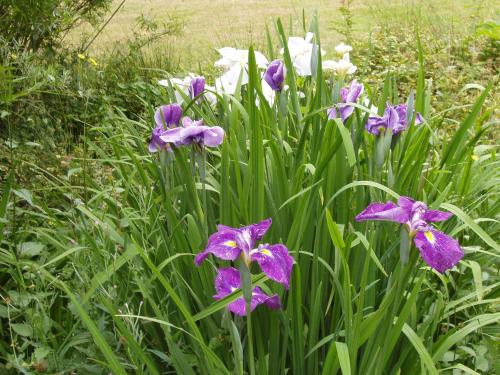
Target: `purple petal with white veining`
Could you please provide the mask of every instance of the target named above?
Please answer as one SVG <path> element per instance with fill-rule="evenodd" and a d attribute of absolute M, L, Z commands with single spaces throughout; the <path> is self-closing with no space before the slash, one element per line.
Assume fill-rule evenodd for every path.
<path fill-rule="evenodd" d="M 384 113 L 384 117 L 387 125 L 387 129 L 391 129 L 393 134 L 397 134 L 402 131 L 406 129 L 406 122 L 402 123 L 398 120 L 400 119 L 397 111 L 388 103 L 387 102 L 387 107 Z"/>
<path fill-rule="evenodd" d="M 276 244 L 274 245 L 261 245 L 256 249 L 251 252 L 251 259 L 259 264 L 262 270 L 270 279 L 282 284 L 288 289 L 292 268 L 295 260 L 290 256 L 287 248 L 281 244 Z"/>
<path fill-rule="evenodd" d="M 362 84 L 357 83 L 357 81 L 353 80 L 350 85 L 345 100 L 344 98 L 344 102 L 346 102 L 355 103 L 361 94 L 363 93 L 364 87 Z"/>
<path fill-rule="evenodd" d="M 393 110 L 398 114 L 397 128 L 402 130 L 406 128 L 407 124 L 407 104 L 403 103 L 398 105 L 392 106 Z"/>
<path fill-rule="evenodd" d="M 359 214 L 355 218 L 356 221 L 377 220 L 387 221 L 391 221 L 399 223 L 406 223 L 410 218 L 411 212 L 404 208 L 398 206 L 394 203 L 390 201 L 386 203 L 372 203 Z"/>
<path fill-rule="evenodd" d="M 199 266 L 210 254 L 212 254 L 217 257 L 224 260 L 233 260 L 237 259 L 241 252 L 241 250 L 238 246 L 236 238 L 236 233 L 225 231 L 217 232 L 213 234 L 209 237 L 207 245 L 204 251 L 198 254 L 195 258 L 195 264 Z"/>
<path fill-rule="evenodd" d="M 215 289 L 217 294 L 213 296 L 216 299 L 220 299 L 230 294 L 237 289 L 241 287 L 240 278 L 240 274 L 238 270 L 232 267 L 227 267 L 225 268 L 218 268 L 215 280 Z"/>
<path fill-rule="evenodd" d="M 365 126 L 365 129 L 370 133 L 374 135 L 379 135 L 381 131 L 381 130 L 385 130 L 387 128 L 387 124 L 384 118 L 377 116 L 370 116 Z"/>
<path fill-rule="evenodd" d="M 458 242 L 444 233 L 436 230 L 429 226 L 427 230 L 418 232 L 414 239 L 414 244 L 419 250 L 422 257 L 427 264 L 431 267 L 442 273 L 451 268 L 461 260 L 464 254 Z"/>
<path fill-rule="evenodd" d="M 383 117 L 377 116 L 370 116 L 366 125 L 365 126 L 366 130 L 372 134 L 379 135 L 382 129 L 391 129 L 393 134 L 397 134 L 407 129 L 408 125 L 407 120 L 407 104 L 401 104 L 393 106 L 387 102 Z M 419 125 L 424 121 L 420 113 L 416 113 L 415 121 L 415 125 Z"/>
<path fill-rule="evenodd" d="M 453 214 L 449 212 L 446 212 L 438 210 L 428 210 L 422 215 L 422 219 L 426 221 L 432 222 L 436 222 L 448 220 Z"/>
<path fill-rule="evenodd" d="M 339 110 L 342 121 L 344 122 L 352 115 L 354 111 L 354 107 L 353 107 L 349 105 L 345 105 L 341 104 L 340 106 L 339 104 Z"/>
<path fill-rule="evenodd" d="M 191 99 L 195 98 L 203 92 L 205 88 L 205 78 L 203 77 L 194 77 L 191 81 L 189 89 L 189 92 Z"/>
<path fill-rule="evenodd" d="M 220 127 L 217 126 L 211 127 L 203 125 L 203 121 L 201 120 L 195 121 L 186 116 L 182 120 L 182 127 L 167 130 L 161 134 L 160 139 L 164 142 L 174 143 L 177 146 L 194 144 L 198 144 L 202 146 L 215 147 L 222 143 L 224 136 L 224 130 Z"/>
<path fill-rule="evenodd" d="M 184 127 L 199 126 L 203 126 L 203 120 L 194 120 L 187 116 L 186 116 L 182 118 L 182 126 Z"/>
<path fill-rule="evenodd" d="M 179 140 L 179 144 L 183 145 L 187 145 L 195 143 L 198 144 L 203 145 L 204 134 L 207 127 L 202 125 L 193 125 L 182 128 L 182 134 Z"/>
<path fill-rule="evenodd" d="M 281 305 L 278 295 L 269 296 L 264 293 L 259 287 L 255 287 L 253 290 L 250 306 L 250 310 L 254 311 L 257 306 L 261 304 L 265 304 L 268 308 L 273 309 L 280 309 Z M 228 304 L 229 311 L 241 316 L 246 316 L 246 304 L 244 299 L 245 298 L 241 297 Z"/>
<path fill-rule="evenodd" d="M 215 281 L 215 285 L 216 293 L 213 298 L 217 300 L 221 299 L 230 294 L 241 287 L 240 276 L 239 271 L 231 267 L 219 269 Z M 277 309 L 281 307 L 278 295 L 268 296 L 258 287 L 254 287 L 250 304 L 251 312 L 260 304 L 265 304 L 272 309 Z M 228 304 L 228 309 L 235 314 L 242 316 L 246 316 L 246 304 L 244 298 L 241 297 Z"/>
<path fill-rule="evenodd" d="M 161 150 L 167 148 L 168 144 L 161 139 L 162 134 L 165 132 L 163 126 L 158 126 L 154 128 L 153 128 L 148 148 L 151 153 L 156 152 Z"/>
<path fill-rule="evenodd" d="M 272 224 L 272 219 L 268 218 L 257 223 L 238 228 L 231 227 L 220 224 L 217 227 L 219 233 L 225 233 L 234 237 L 237 243 L 239 248 L 247 252 L 251 251 L 254 248 L 255 242 L 261 240 Z"/>
<path fill-rule="evenodd" d="M 160 136 L 158 137 L 160 138 L 162 142 L 169 143 L 179 144 L 180 141 L 182 136 L 182 131 L 183 129 L 179 127 L 175 128 L 172 128 L 162 132 Z"/>
<path fill-rule="evenodd" d="M 408 210 L 411 210 L 415 201 L 415 200 L 409 197 L 404 196 L 400 196 L 398 199 L 398 205 Z"/>
<path fill-rule="evenodd" d="M 168 105 L 163 105 L 156 109 L 154 117 L 155 121 L 157 127 L 166 127 L 177 126 L 182 116 L 182 108 L 177 104 L 170 104 Z"/>
<path fill-rule="evenodd" d="M 251 230 L 253 237 L 254 235 L 255 240 L 261 240 L 268 230 L 272 224 L 272 220 L 271 218 L 267 218 L 257 223 L 246 226 Z"/>
<path fill-rule="evenodd" d="M 353 80 L 349 87 L 345 87 L 340 90 L 340 94 L 342 103 L 338 104 L 339 108 L 340 116 L 343 122 L 344 122 L 351 116 L 354 111 L 354 107 L 348 104 L 351 103 L 355 103 L 364 90 L 364 85 L 360 84 L 355 80 Z"/>
<path fill-rule="evenodd" d="M 223 142 L 224 136 L 224 131 L 221 127 L 217 126 L 212 126 L 214 127 L 208 127 L 204 134 L 203 142 L 205 146 L 211 147 L 215 147 L 219 145 Z"/>
<path fill-rule="evenodd" d="M 219 224 L 217 225 L 217 229 L 219 232 L 223 232 L 224 231 L 237 233 L 239 229 L 231 227 L 221 224 Z"/>
<path fill-rule="evenodd" d="M 346 87 L 344 87 L 340 89 L 340 97 L 342 102 L 345 103 L 347 100 L 348 90 L 350 90 Z"/>
<path fill-rule="evenodd" d="M 335 107 L 330 107 L 332 108 L 327 109 L 327 117 L 330 121 L 331 120 L 337 117 L 337 111 Z"/>

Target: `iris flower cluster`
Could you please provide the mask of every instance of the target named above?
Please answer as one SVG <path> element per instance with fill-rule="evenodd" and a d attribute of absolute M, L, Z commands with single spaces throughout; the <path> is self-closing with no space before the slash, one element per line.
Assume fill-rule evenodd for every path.
<path fill-rule="evenodd" d="M 149 147 L 149 151 L 154 152 L 169 149 L 171 145 L 178 147 L 188 145 L 215 147 L 222 143 L 224 136 L 224 130 L 218 126 L 208 126 L 204 125 L 202 120 L 195 121 L 187 116 L 181 119 L 183 112 L 181 107 L 177 104 L 162 105 L 156 110 L 154 118 L 156 126 L 152 131 Z"/>
<path fill-rule="evenodd" d="M 151 152 L 189 145 L 214 147 L 222 143 L 225 131 L 219 126 L 205 126 L 202 121 L 183 116 L 181 105 L 185 98 L 213 101 L 209 95 L 210 90 L 220 93 L 234 94 L 237 87 L 248 83 L 248 51 L 226 47 L 218 50 L 222 57 L 214 64 L 226 70 L 216 81 L 214 89 L 206 85 L 204 78 L 190 74 L 183 80 L 174 78 L 158 82 L 165 86 L 175 86 L 183 92 L 183 96 L 176 92 L 177 104 L 163 105 L 156 110 L 154 118 L 156 125 L 152 132 L 149 148 Z M 452 213 L 429 209 L 425 203 L 401 195 L 397 202 L 372 203 L 354 218 L 359 222 L 372 220 L 397 222 L 404 227 L 424 261 L 432 268 L 441 273 L 454 267 L 465 255 L 456 240 L 434 228 L 430 223 L 448 220 Z M 194 262 L 198 267 L 211 254 L 220 259 L 232 262 L 238 260 L 246 266 L 245 273 L 250 270 L 252 263 L 257 263 L 268 278 L 281 284 L 288 290 L 294 261 L 285 245 L 260 243 L 272 223 L 271 218 L 239 228 L 218 225 L 217 231 L 209 237 L 206 248 L 196 256 Z M 420 113 L 410 116 L 407 104 L 392 105 L 388 102 L 382 116 L 371 115 L 365 126 L 367 133 L 382 137 L 388 130 L 394 136 L 407 129 L 410 124 L 420 125 L 425 121 Z M 280 59 L 269 62 L 262 53 L 255 51 L 257 68 L 266 69 L 262 74 L 262 89 L 267 100 L 272 103 L 277 92 L 286 91 L 285 81 L 287 72 L 284 62 Z M 290 37 L 288 43 L 291 61 L 296 74 L 300 76 L 310 76 L 313 50 L 313 33 L 308 33 L 305 38 Z M 365 87 L 354 79 L 348 86 L 340 89 L 340 101 L 327 110 L 328 119 L 340 118 L 345 123 L 353 114 L 357 102 L 363 93 Z M 242 277 L 240 271 L 232 267 L 222 267 L 217 270 L 214 300 L 222 299 L 242 287 Z M 341 60 L 325 60 L 322 67 L 325 71 L 331 69 L 342 79 L 356 71 L 356 67 L 350 62 L 349 57 L 352 47 L 342 43 L 334 48 Z M 278 295 L 268 295 L 256 285 L 252 290 L 249 306 L 252 312 L 261 303 L 272 309 L 278 309 L 281 305 Z M 238 315 L 245 316 L 248 312 L 245 298 L 241 296 L 227 306 L 229 310 Z"/>
<path fill-rule="evenodd" d="M 257 223 L 238 228 L 234 228 L 218 224 L 217 231 L 209 237 L 206 248 L 195 257 L 195 263 L 198 267 L 210 254 L 222 260 L 233 261 L 239 259 L 249 267 L 253 262 L 257 263 L 268 278 L 281 284 L 288 290 L 290 278 L 294 261 L 284 244 L 269 244 L 265 243 L 257 245 L 262 239 L 273 222 L 270 218 Z M 238 270 L 232 267 L 218 269 L 215 281 L 215 289 L 217 293 L 213 299 L 220 299 L 230 294 L 241 286 L 240 274 Z M 266 304 L 269 308 L 276 309 L 281 306 L 278 295 L 268 296 L 258 287 L 253 287 L 250 306 L 252 311 L 260 304 Z M 238 315 L 246 315 L 245 302 L 244 298 L 240 297 L 227 306 L 230 311 Z"/>

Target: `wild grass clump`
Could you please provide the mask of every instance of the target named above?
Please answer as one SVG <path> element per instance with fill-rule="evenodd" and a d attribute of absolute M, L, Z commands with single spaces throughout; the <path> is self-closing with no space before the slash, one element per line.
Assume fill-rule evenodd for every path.
<path fill-rule="evenodd" d="M 237 57 L 244 68 L 232 83 L 224 72 L 217 86 L 197 94 L 192 87 L 176 86 L 170 76 L 164 88 L 151 81 L 124 82 L 121 101 L 89 86 L 84 106 L 95 100 L 106 115 L 85 123 L 81 150 L 62 175 L 40 168 L 40 191 L 50 191 L 58 203 L 42 199 L 14 182 L 22 158 L 10 144 L 11 167 L 5 177 L 0 202 L 0 270 L 1 369 L 7 373 L 62 372 L 133 374 L 284 374 L 418 374 L 444 371 L 495 372 L 497 351 L 498 297 L 499 172 L 496 148 L 488 139 L 496 122 L 485 102 L 491 97 L 493 83 L 483 85 L 453 131 L 440 131 L 443 117 L 433 111 L 434 102 L 426 75 L 427 59 L 419 42 L 414 45 L 415 77 L 399 86 L 399 76 L 391 70 L 374 83 L 356 75 L 347 56 L 324 65 L 317 20 L 311 22 L 309 74 L 298 76 L 298 65 L 304 63 L 293 50 L 279 20 L 276 27 L 282 53 L 270 92 L 253 47 Z M 428 204 L 418 216 L 390 217 L 400 223 L 360 222 L 371 217 L 357 215 L 373 202 L 384 202 L 385 208 L 403 204 L 405 196 Z M 190 120 L 203 120 L 205 133 L 217 129 L 217 142 L 208 141 L 210 134 L 190 133 L 195 125 L 158 105 L 175 103 Z M 433 259 L 447 257 L 450 249 L 437 241 L 438 231 L 453 239 L 454 258 L 442 269 L 424 255 L 433 250 Z M 273 301 L 265 300 L 274 310 L 261 306 L 250 312 L 256 286 Z M 441 210 L 448 220 L 432 224 L 420 214 L 429 210 Z M 241 276 L 237 283 L 218 277 L 221 267 Z M 98 69 L 95 73 L 96 83 L 107 76 Z M 200 253 L 205 247 L 209 255 L 201 265 Z M 398 112 L 397 125 L 387 114 Z M 277 245 L 285 262 L 277 262 Z M 256 222 L 265 227 L 244 227 Z"/>

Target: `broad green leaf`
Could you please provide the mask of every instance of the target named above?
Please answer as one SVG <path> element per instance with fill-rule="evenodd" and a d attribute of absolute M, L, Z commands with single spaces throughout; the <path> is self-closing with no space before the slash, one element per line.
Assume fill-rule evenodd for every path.
<path fill-rule="evenodd" d="M 338 127 L 342 138 L 343 143 L 346 153 L 348 162 L 350 167 L 353 167 L 356 163 L 356 157 L 355 153 L 354 148 L 349 130 L 345 127 L 340 119 L 336 118 L 334 120 Z"/>
<path fill-rule="evenodd" d="M 341 369 L 343 375 L 350 375 L 351 373 L 350 361 L 349 356 L 349 351 L 347 345 L 344 343 L 339 342 L 335 342 L 335 345 L 337 350 L 337 354 L 338 356 Z"/>
<path fill-rule="evenodd" d="M 12 323 L 10 326 L 14 332 L 21 336 L 30 337 L 33 335 L 33 330 L 31 325 L 24 323 Z"/>
<path fill-rule="evenodd" d="M 431 356 L 427 350 L 424 344 L 420 338 L 410 326 L 406 322 L 403 326 L 402 331 L 413 345 L 419 356 L 422 362 L 426 367 L 430 375 L 437 375 L 438 371 L 433 361 Z"/>

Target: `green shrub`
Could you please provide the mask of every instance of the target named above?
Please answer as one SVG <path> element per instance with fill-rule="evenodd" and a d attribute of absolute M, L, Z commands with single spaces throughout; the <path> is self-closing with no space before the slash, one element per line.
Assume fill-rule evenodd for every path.
<path fill-rule="evenodd" d="M 41 48 L 53 48 L 57 46 L 66 32 L 82 21 L 96 21 L 108 9 L 113 0 L 0 0 L 0 34 L 9 45 L 18 49 L 35 51 Z"/>

